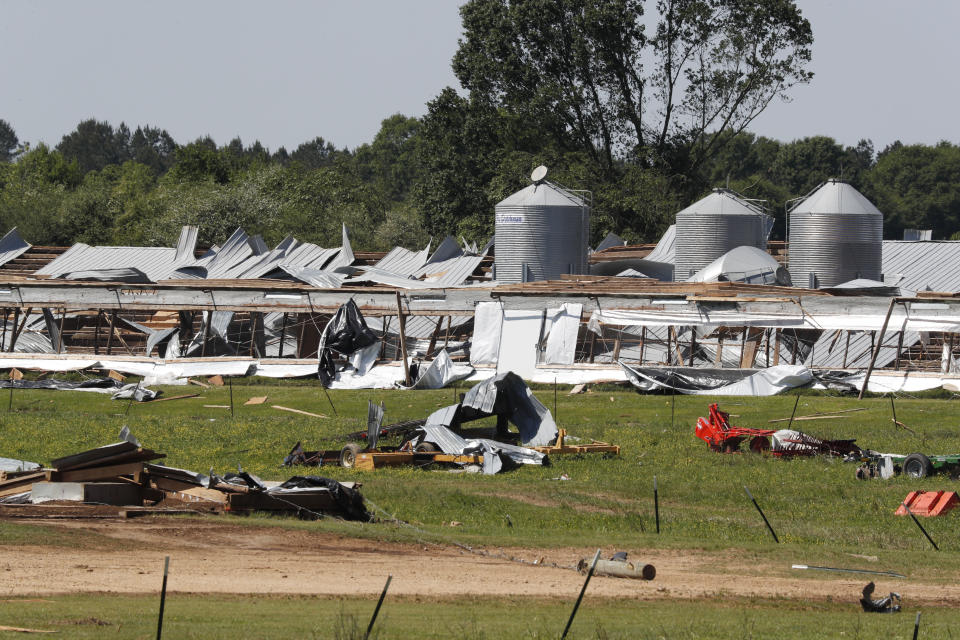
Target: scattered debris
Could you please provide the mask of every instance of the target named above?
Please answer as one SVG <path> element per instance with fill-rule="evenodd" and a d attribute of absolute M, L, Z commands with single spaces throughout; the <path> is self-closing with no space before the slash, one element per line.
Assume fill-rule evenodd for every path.
<path fill-rule="evenodd" d="M 203 407 L 206 408 L 216 408 L 229 409 L 231 405 L 220 405 L 208 404 L 204 404 Z"/>
<path fill-rule="evenodd" d="M 211 385 L 188 377 L 187 382 L 190 384 L 196 385 L 201 387 L 204 388 L 210 388 Z"/>
<path fill-rule="evenodd" d="M 579 394 L 584 393 L 586 388 L 586 384 L 578 384 L 573 386 L 568 395 L 575 395 Z"/>
<path fill-rule="evenodd" d="M 24 633 L 28 633 L 51 634 L 58 632 L 54 630 L 42 630 L 9 626 L 4 625 L 0 625 L 0 631 L 6 631 Z"/>
<path fill-rule="evenodd" d="M 152 402 L 161 402 L 175 400 L 186 399 L 191 398 L 198 397 L 202 394 L 196 393 L 194 394 L 186 394 L 161 398 L 153 400 Z"/>
<path fill-rule="evenodd" d="M 367 431 L 349 434 L 348 439 L 366 441 L 365 446 L 352 442 L 339 450 L 306 451 L 299 441 L 282 461 L 284 465 L 312 465 L 339 464 L 344 467 L 369 470 L 384 466 L 413 465 L 424 467 L 440 464 L 467 468 L 480 467 L 487 475 L 521 464 L 545 464 L 548 455 L 598 453 L 619 454 L 619 446 L 597 441 L 582 445 L 570 445 L 565 442 L 566 433 L 558 430 L 550 412 L 532 393 L 520 377 L 510 371 L 480 382 L 463 395 L 460 403 L 439 409 L 425 419 L 405 422 L 383 427 L 383 409 L 369 402 Z M 462 431 L 464 423 L 495 416 L 497 420 L 493 438 L 470 437 Z M 402 440 L 399 446 L 377 446 L 379 438 L 391 435 L 400 436 Z M 508 430 L 508 423 L 513 423 L 519 429 L 519 438 Z M 517 446 L 518 440 L 527 446 Z"/>
<path fill-rule="evenodd" d="M 0 388 L 21 389 L 38 389 L 111 393 L 113 399 L 125 399 L 133 395 L 136 400 L 140 402 L 153 400 L 161 393 L 151 390 L 138 384 L 124 384 L 120 381 L 111 377 L 96 378 L 80 381 L 70 381 L 50 379 L 23 380 L 22 374 L 18 377 L 12 377 L 8 380 L 0 380 Z"/>
<path fill-rule="evenodd" d="M 956 492 L 950 491 L 920 491 L 910 492 L 894 513 L 900 516 L 911 514 L 928 517 L 939 516 L 948 512 L 960 504 L 960 498 Z"/>
<path fill-rule="evenodd" d="M 793 564 L 791 568 L 793 569 L 806 570 L 817 570 L 835 572 L 844 572 L 877 575 L 882 575 L 900 578 L 906 578 L 907 576 L 895 572 L 853 569 L 797 564 Z"/>
<path fill-rule="evenodd" d="M 252 397 L 243 404 L 245 405 L 258 405 L 263 404 L 267 400 L 268 396 L 260 396 L 256 397 Z"/>
<path fill-rule="evenodd" d="M 871 599 L 875 589 L 875 582 L 870 582 L 863 588 L 860 602 L 864 612 L 887 613 L 893 613 L 901 611 L 901 597 L 899 593 L 894 592 L 890 592 L 888 596 L 878 599 Z"/>
<path fill-rule="evenodd" d="M 271 405 L 273 409 L 281 410 L 317 418 L 327 419 L 328 417 L 322 414 L 318 414 L 305 411 L 293 408 L 286 407 L 278 405 Z"/>
<path fill-rule="evenodd" d="M 656 575 L 656 570 L 653 564 L 641 564 L 627 561 L 627 552 L 618 552 L 609 560 L 597 560 L 594 575 L 648 580 L 653 580 Z M 578 562 L 577 567 L 578 573 L 585 574 L 590 566 L 590 560 L 582 558 Z"/>
<path fill-rule="evenodd" d="M 110 511 L 109 515 L 127 517 L 133 513 L 172 513 L 269 511 L 295 514 L 301 517 L 332 515 L 346 519 L 367 521 L 371 518 L 356 485 L 315 476 L 295 476 L 282 483 L 267 483 L 243 470 L 220 477 L 150 463 L 166 455 L 143 447 L 124 426 L 119 442 L 51 460 L 51 468 L 4 472 L 0 476 L 0 500 L 5 511 L 17 507 L 20 512 L 51 517 L 85 517 L 79 504 L 65 515 L 43 510 L 49 503 L 62 510 L 63 503 L 80 503 L 87 509 L 86 518 L 103 505 L 131 507 L 137 511 Z M 6 498 L 17 498 L 12 505 Z"/>
<path fill-rule="evenodd" d="M 845 417 L 838 414 L 844 414 L 866 410 L 866 407 L 859 407 L 850 409 L 816 413 L 803 416 L 798 416 L 791 418 L 786 418 L 772 419 L 767 422 L 772 424 L 774 423 L 804 420 L 825 419 L 831 419 Z"/>
<path fill-rule="evenodd" d="M 209 385 L 216 386 L 224 386 L 224 381 L 222 375 L 216 375 L 209 377 L 207 381 L 208 381 Z"/>

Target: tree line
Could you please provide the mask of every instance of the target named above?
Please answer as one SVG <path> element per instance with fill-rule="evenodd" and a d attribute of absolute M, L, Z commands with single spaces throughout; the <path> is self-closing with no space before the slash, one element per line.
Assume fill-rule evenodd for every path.
<path fill-rule="evenodd" d="M 355 248 L 365 250 L 423 246 L 428 236 L 454 234 L 482 244 L 493 232 L 494 204 L 525 185 L 531 168 L 545 163 L 554 182 L 592 192 L 591 240 L 595 243 L 611 231 L 634 243 L 655 241 L 680 210 L 715 187 L 727 187 L 764 202 L 779 222 L 773 233 L 782 238 L 785 206 L 829 178 L 842 178 L 864 193 L 885 215 L 885 238 L 898 238 L 905 228 L 933 229 L 934 239 L 952 238 L 960 229 L 960 147 L 947 141 L 932 145 L 894 143 L 877 152 L 868 139 L 848 147 L 825 135 L 778 141 L 749 132 L 755 118 L 797 84 L 810 82 L 813 34 L 793 0 L 748 3 L 732 0 L 472 0 L 462 6 L 463 32 L 452 65 L 462 89 L 444 88 L 427 105 L 424 117 L 388 116 L 371 142 L 349 150 L 319 136 L 290 151 L 234 139 L 222 145 L 208 137 L 181 144 L 162 128 L 85 120 L 53 146 L 20 142 L 11 123 L 0 121 L 0 231 L 16 226 L 27 241 L 42 245 L 94 244 L 171 245 L 185 223 L 200 226 L 200 244 L 214 245 L 239 226 L 274 243 L 289 234 L 327 247 L 340 244 L 340 223 L 348 225 Z"/>

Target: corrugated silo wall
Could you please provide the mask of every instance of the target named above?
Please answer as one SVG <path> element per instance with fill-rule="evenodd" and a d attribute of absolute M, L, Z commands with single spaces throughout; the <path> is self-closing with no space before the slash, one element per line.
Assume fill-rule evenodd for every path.
<path fill-rule="evenodd" d="M 858 278 L 880 280 L 882 269 L 882 217 L 874 215 L 827 213 L 798 213 L 790 215 L 789 228 L 788 266 L 793 285 L 799 287 L 810 287 L 810 273 L 815 275 L 817 288 L 834 286 Z"/>
<path fill-rule="evenodd" d="M 678 214 L 676 222 L 675 266 L 674 281 L 685 281 L 692 275 L 729 251 L 737 247 L 746 245 L 766 249 L 766 241 L 763 226 L 763 217 L 750 215 L 718 215 Z"/>
<path fill-rule="evenodd" d="M 550 279 L 557 279 L 564 273 L 585 273 L 587 260 L 586 253 L 585 223 L 584 216 L 589 216 L 587 207 L 535 206 L 506 206 L 498 205 L 495 210 L 495 259 L 496 281 L 508 283 Z"/>

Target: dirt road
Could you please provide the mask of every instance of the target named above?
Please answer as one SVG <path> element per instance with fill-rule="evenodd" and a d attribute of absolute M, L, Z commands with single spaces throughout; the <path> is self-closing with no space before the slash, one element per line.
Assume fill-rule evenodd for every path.
<path fill-rule="evenodd" d="M 378 594 L 387 573 L 393 574 L 392 594 L 431 596 L 508 596 L 569 597 L 576 594 L 584 578 L 572 570 L 528 565 L 470 553 L 457 548 L 380 542 L 274 527 L 242 526 L 217 521 L 201 522 L 154 518 L 132 521 L 65 521 L 51 526 L 82 529 L 118 540 L 117 550 L 42 546 L 0 547 L 0 597 L 85 592 L 143 593 L 158 590 L 163 556 L 171 555 L 171 572 L 168 588 L 175 592 L 353 595 Z M 764 567 L 727 552 L 675 551 L 633 549 L 630 556 L 656 565 L 657 577 L 651 582 L 599 577 L 590 584 L 593 595 L 645 599 L 727 596 L 850 599 L 868 580 L 860 575 L 790 571 L 788 567 Z M 898 590 L 910 594 L 911 600 L 960 605 L 960 585 L 930 584 L 882 578 L 876 580 L 878 591 Z M 506 554 L 532 561 L 542 556 L 545 562 L 569 565 L 592 552 L 587 549 L 503 549 Z"/>

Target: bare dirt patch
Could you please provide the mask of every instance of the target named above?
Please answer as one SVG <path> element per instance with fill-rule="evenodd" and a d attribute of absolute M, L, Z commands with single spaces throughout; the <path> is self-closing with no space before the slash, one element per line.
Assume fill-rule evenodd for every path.
<path fill-rule="evenodd" d="M 163 556 L 171 555 L 171 572 L 168 585 L 170 591 L 245 594 L 304 594 L 356 596 L 377 595 L 387 574 L 393 574 L 392 594 L 414 596 L 506 596 L 569 597 L 578 593 L 583 577 L 569 569 L 523 564 L 495 557 L 473 554 L 455 547 L 381 542 L 308 531 L 232 524 L 228 521 L 177 521 L 166 518 L 145 518 L 132 521 L 66 521 L 43 525 L 86 530 L 120 541 L 116 549 L 80 549 L 34 546 L 0 547 L 0 597 L 86 592 L 144 593 L 160 589 Z M 650 582 L 598 577 L 589 586 L 592 595 L 641 599 L 724 597 L 855 599 L 866 580 L 860 576 L 792 574 L 783 567 L 746 562 L 731 551 L 688 551 L 630 548 L 631 557 L 657 566 L 657 578 Z M 881 579 L 876 582 L 879 591 L 897 590 L 909 595 L 911 601 L 960 605 L 960 585 L 923 583 L 912 580 Z M 588 548 L 489 550 L 530 561 L 568 565 L 593 554 Z"/>

